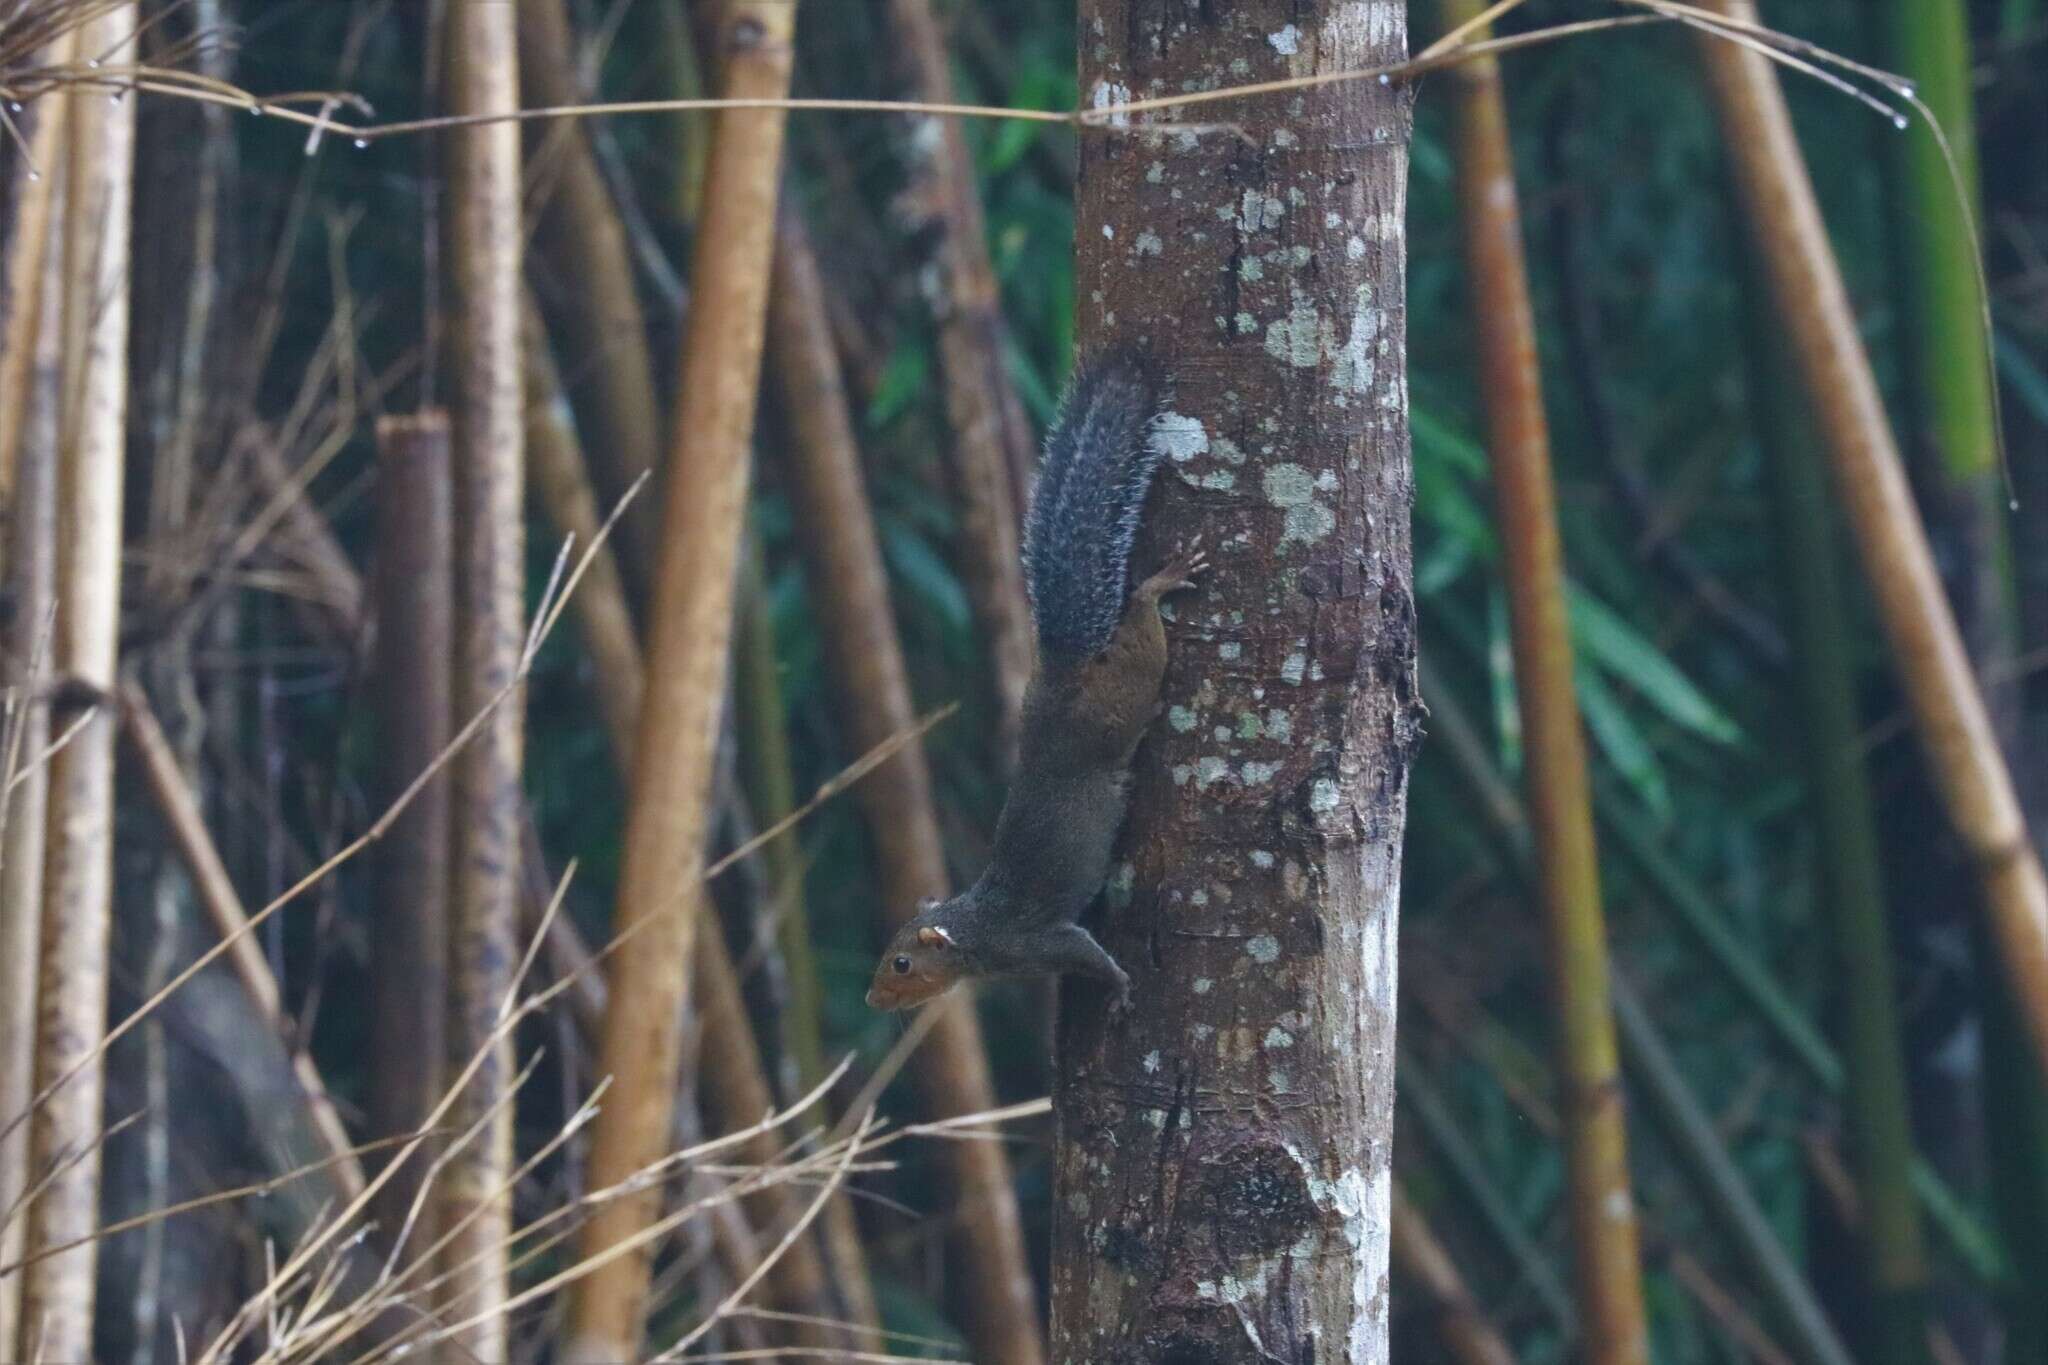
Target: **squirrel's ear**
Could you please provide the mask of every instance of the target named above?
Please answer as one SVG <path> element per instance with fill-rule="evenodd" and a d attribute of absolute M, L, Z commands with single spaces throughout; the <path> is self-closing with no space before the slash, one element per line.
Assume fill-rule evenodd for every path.
<path fill-rule="evenodd" d="M 919 929 L 917 936 L 919 943 L 927 947 L 954 947 L 954 940 L 947 930 L 934 926 L 927 926 Z"/>
<path fill-rule="evenodd" d="M 918 913 L 925 913 L 935 909 L 940 903 L 940 898 L 929 896 L 919 898 L 918 905 Z"/>

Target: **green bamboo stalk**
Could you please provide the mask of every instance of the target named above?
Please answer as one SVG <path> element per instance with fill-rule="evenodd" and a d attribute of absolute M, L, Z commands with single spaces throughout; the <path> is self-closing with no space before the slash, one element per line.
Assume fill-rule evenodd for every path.
<path fill-rule="evenodd" d="M 737 713 L 741 780 L 757 826 L 771 828 L 795 808 L 795 787 L 760 537 L 752 536 L 741 554 L 735 646 L 735 708 Z M 810 1092 L 824 1076 L 820 983 L 804 902 L 804 858 L 793 829 L 771 838 L 762 848 L 770 904 L 776 917 L 777 937 L 789 977 L 789 999 L 780 1026 L 782 1047 L 794 1063 L 799 1092 Z"/>
<path fill-rule="evenodd" d="M 1946 525 L 1957 551 L 1947 565 L 1949 591 L 1980 677 L 2007 664 L 2017 633 L 2012 554 L 1999 458 L 1989 351 L 1974 257 L 1981 245 L 1972 220 L 1980 212 L 1981 194 L 1972 97 L 1968 16 L 1961 0 L 1887 0 L 1881 10 L 1886 63 L 1910 80 L 1945 135 L 1953 169 L 1933 131 L 1918 121 L 1896 145 L 1893 188 L 1908 399 L 1919 478 L 1928 495 L 1929 519 Z M 2039 1287 L 2048 1275 L 2048 1249 L 2038 1231 L 2048 1220 L 2048 1186 L 2036 1163 L 2048 1147 L 2048 1089 L 2038 1068 L 2000 1033 L 2024 1026 L 2007 985 L 1997 977 L 1995 947 L 1986 941 L 1979 959 L 1985 980 L 1987 1133 L 1996 1201 L 2014 1260 L 2014 1329 L 2021 1337 L 2048 1330 Z"/>
<path fill-rule="evenodd" d="M 1806 752 L 1811 811 L 1818 839 L 1820 890 L 1835 938 L 1842 975 L 1841 1019 L 1851 1150 L 1864 1214 L 1863 1245 L 1873 1312 L 1867 1339 L 1881 1365 L 1920 1365 L 1929 1359 L 1926 1315 L 1927 1257 L 1910 1176 L 1914 1156 L 1875 815 L 1861 754 L 1848 604 L 1842 590 L 1825 468 L 1801 436 L 1800 416 L 1757 289 L 1746 288 L 1755 422 L 1775 485 L 1774 502 L 1799 705 L 1798 724 Z"/>
<path fill-rule="evenodd" d="M 1888 66 L 1909 79 L 1945 137 L 1952 166 L 1933 130 L 1918 119 L 1895 143 L 1894 216 L 1900 236 L 1901 269 L 1895 272 L 1906 325 L 1900 330 L 1919 445 L 1931 458 L 1920 462 L 1922 475 L 1938 481 L 1949 513 L 1971 519 L 1971 530 L 1985 538 L 1971 548 L 1986 557 L 1974 568 L 2000 588 L 1976 604 L 1997 611 L 2007 577 L 2002 493 L 1989 352 L 1975 259 L 1979 245 L 1973 222 L 1980 200 L 1966 8 L 1960 0 L 1884 0 L 1881 19 Z"/>
<path fill-rule="evenodd" d="M 1550 455 L 1502 89 L 1497 63 L 1481 58 L 1455 68 L 1458 182 L 1510 617 L 1517 695 L 1527 746 L 1526 782 L 1559 1025 L 1558 1057 L 1584 1351 L 1591 1365 L 1628 1365 L 1647 1360 L 1648 1348 L 1613 1017 L 1608 1003 L 1608 961 L 1589 779 L 1576 695 Z M 1482 13 L 1481 0 L 1441 0 L 1446 28 L 1471 22 Z"/>

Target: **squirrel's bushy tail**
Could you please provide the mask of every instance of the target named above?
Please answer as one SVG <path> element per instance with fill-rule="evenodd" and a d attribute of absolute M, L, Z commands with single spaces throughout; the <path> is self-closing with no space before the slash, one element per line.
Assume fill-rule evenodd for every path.
<path fill-rule="evenodd" d="M 1083 657 L 1105 648 L 1114 633 L 1127 601 L 1129 560 L 1150 482 L 1162 455 L 1151 435 L 1164 398 L 1162 376 L 1146 357 L 1128 350 L 1111 350 L 1079 363 L 1047 440 L 1024 532 L 1023 562 L 1041 649 L 1048 657 Z"/>

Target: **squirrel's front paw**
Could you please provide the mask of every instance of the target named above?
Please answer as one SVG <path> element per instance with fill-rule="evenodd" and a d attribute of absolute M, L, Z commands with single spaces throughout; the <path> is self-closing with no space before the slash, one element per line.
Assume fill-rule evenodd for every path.
<path fill-rule="evenodd" d="M 1197 578 L 1211 567 L 1202 539 L 1198 536 L 1187 550 L 1170 561 L 1151 577 L 1150 582 L 1160 592 L 1191 590 L 1198 586 Z"/>

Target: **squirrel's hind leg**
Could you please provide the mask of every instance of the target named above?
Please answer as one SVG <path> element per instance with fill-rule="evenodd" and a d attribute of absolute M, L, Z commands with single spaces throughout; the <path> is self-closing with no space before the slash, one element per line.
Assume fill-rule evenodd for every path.
<path fill-rule="evenodd" d="M 1093 719 L 1111 748 L 1127 762 L 1145 730 L 1158 714 L 1161 688 L 1167 664 L 1167 642 L 1158 603 L 1167 593 L 1195 588 L 1195 577 L 1207 568 L 1207 559 L 1198 544 L 1143 581 L 1133 590 L 1110 644 L 1085 669 L 1076 713 Z"/>

